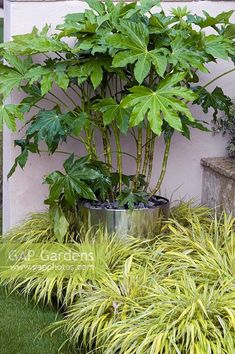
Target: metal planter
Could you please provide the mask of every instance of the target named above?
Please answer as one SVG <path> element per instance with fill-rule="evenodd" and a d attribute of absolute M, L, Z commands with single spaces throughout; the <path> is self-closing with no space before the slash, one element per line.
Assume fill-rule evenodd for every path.
<path fill-rule="evenodd" d="M 94 227 L 94 228 L 100 225 L 104 226 L 107 230 L 109 234 L 114 234 L 120 238 L 124 238 L 129 235 L 141 238 L 147 238 L 153 234 L 157 234 L 160 230 L 164 221 L 167 220 L 169 211 L 169 201 L 165 198 L 160 198 L 166 201 L 164 204 L 157 206 L 153 208 L 148 208 L 129 210 L 105 209 L 99 209 L 94 207 L 80 206 L 79 209 L 79 218 L 83 225 L 88 228 Z"/>

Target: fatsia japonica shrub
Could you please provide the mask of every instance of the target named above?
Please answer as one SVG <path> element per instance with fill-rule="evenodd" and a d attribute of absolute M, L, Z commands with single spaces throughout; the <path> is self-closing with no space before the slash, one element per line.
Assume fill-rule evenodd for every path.
<path fill-rule="evenodd" d="M 190 108 L 191 103 L 201 105 L 204 112 L 213 107 L 216 116 L 219 111 L 228 112 L 231 102 L 230 98 L 225 96 L 221 88 L 217 87 L 212 92 L 206 91 L 211 81 L 203 87 L 199 84 L 199 72 L 209 73 L 207 64 L 222 59 L 227 61 L 234 60 L 234 24 L 229 23 L 232 11 L 224 12 L 213 18 L 206 12 L 201 16 L 191 14 L 186 7 L 173 9 L 169 15 L 164 12 L 159 2 L 154 0 L 144 0 L 137 3 L 88 0 L 89 9 L 81 13 L 69 14 L 53 35 L 47 25 L 41 31 L 35 28 L 28 34 L 14 36 L 11 42 L 2 45 L 0 54 L 5 58 L 5 64 L 1 64 L 0 91 L 4 100 L 15 90 L 21 92 L 19 102 L 14 104 L 3 104 L 0 109 L 1 120 L 13 131 L 17 131 L 17 120 L 25 120 L 21 134 L 14 144 L 21 149 L 9 174 L 9 177 L 18 165 L 24 169 L 29 153 L 41 153 L 42 143 L 46 144 L 48 154 L 67 154 L 62 145 L 70 138 L 75 139 L 87 151 L 78 157 L 73 150 L 64 163 L 60 171 L 54 171 L 44 179 L 49 186 L 49 195 L 47 201 L 57 225 L 62 233 L 66 230 L 69 220 L 69 215 L 75 211 L 78 199 L 109 201 L 118 201 L 123 207 L 132 208 L 140 201 L 144 203 L 159 191 L 164 177 L 173 134 L 176 132 L 190 139 L 190 128 L 208 130 L 202 122 L 192 115 Z M 152 181 L 154 188 L 148 188 L 152 179 L 154 150 L 156 141 L 161 135 L 165 138 L 165 151 L 158 181 Z M 128 175 L 128 171 L 123 171 L 123 157 L 135 160 L 136 168 L 134 175 Z M 136 155 L 124 150 L 122 140 L 125 136 L 136 145 Z"/>

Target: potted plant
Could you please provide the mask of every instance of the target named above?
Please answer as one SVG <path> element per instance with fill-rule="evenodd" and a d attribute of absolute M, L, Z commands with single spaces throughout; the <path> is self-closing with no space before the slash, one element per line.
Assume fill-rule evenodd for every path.
<path fill-rule="evenodd" d="M 46 152 L 40 145 L 45 142 L 49 154 L 57 153 L 70 155 L 64 163 L 62 171 L 54 171 L 44 179 L 49 186 L 49 195 L 47 200 L 58 237 L 62 240 L 78 209 L 80 215 L 85 215 L 91 224 L 101 221 L 122 234 L 135 229 L 136 223 L 143 234 L 154 225 L 163 217 L 167 217 L 169 201 L 158 196 L 165 174 L 173 133 L 179 133 L 190 139 L 190 127 L 207 131 L 203 123 L 192 116 L 188 103 L 200 104 L 204 107 L 225 110 L 230 101 L 222 91 L 211 93 L 198 85 L 200 71 L 208 73 L 207 63 L 214 62 L 219 58 L 229 61 L 234 55 L 234 26 L 229 21 L 232 11 L 222 13 L 214 18 L 205 12 L 203 17 L 191 14 L 186 7 L 173 9 L 170 15 L 166 15 L 158 1 L 121 2 L 86 0 L 90 8 L 81 13 L 67 15 L 63 24 L 58 26 L 56 34 L 48 34 L 49 27 L 45 26 L 41 31 L 35 28 L 29 34 L 13 36 L 12 41 L 1 46 L 1 53 L 6 63 L 1 65 L 0 92 L 6 99 L 15 88 L 25 95 L 17 104 L 3 104 L 0 110 L 1 118 L 13 131 L 17 131 L 16 120 L 27 117 L 24 127 L 24 137 L 14 142 L 21 150 L 9 175 L 13 173 L 17 165 L 24 169 L 29 153 Z M 158 180 L 152 181 L 155 142 L 162 135 L 165 141 L 165 151 Z M 61 147 L 70 136 L 86 149 L 82 156 L 71 155 Z M 123 157 L 135 160 L 135 173 L 131 176 L 123 168 Z M 132 139 L 137 149 L 134 155 L 123 149 L 122 139 Z M 215 33 L 207 35 L 204 30 L 213 27 Z"/>

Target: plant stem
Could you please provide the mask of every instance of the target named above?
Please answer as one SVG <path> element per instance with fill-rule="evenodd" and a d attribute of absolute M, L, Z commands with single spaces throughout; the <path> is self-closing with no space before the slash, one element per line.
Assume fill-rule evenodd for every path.
<path fill-rule="evenodd" d="M 137 148 L 137 152 L 136 169 L 136 174 L 134 182 L 134 188 L 137 188 L 138 184 L 138 179 L 140 174 L 142 162 L 142 128 L 138 128 Z"/>
<path fill-rule="evenodd" d="M 71 108 L 58 97 L 51 92 L 48 92 L 48 94 L 49 94 L 55 98 L 56 99 L 68 109 L 71 110 Z M 56 102 L 51 101 L 54 103 Z M 56 104 L 58 104 L 57 102 Z"/>
<path fill-rule="evenodd" d="M 171 138 L 168 138 L 166 142 L 164 155 L 162 165 L 161 172 L 156 186 L 151 193 L 150 197 L 151 197 L 156 194 L 159 190 L 161 186 L 166 172 L 166 168 L 169 155 L 170 148 L 171 142 Z"/>
<path fill-rule="evenodd" d="M 65 60 L 65 59 L 59 52 L 55 52 L 57 56 L 58 56 L 62 59 Z"/>
<path fill-rule="evenodd" d="M 215 78 L 213 79 L 203 86 L 203 88 L 205 88 L 220 78 L 234 71 L 235 71 L 235 68 L 231 69 L 221 74 Z"/>
<path fill-rule="evenodd" d="M 69 155 L 70 157 L 71 153 L 69 152 L 58 150 L 57 149 L 54 153 L 62 154 L 67 155 Z M 50 151 L 46 150 L 39 150 L 39 153 L 46 153 L 51 154 Z M 74 156 L 79 158 L 79 156 L 74 154 Z"/>
<path fill-rule="evenodd" d="M 149 155 L 148 168 L 147 183 L 145 190 L 147 191 L 149 185 L 151 181 L 152 176 L 153 164 L 154 155 L 155 143 L 156 137 L 152 131 L 151 142 Z"/>
<path fill-rule="evenodd" d="M 123 192 L 122 191 L 122 153 L 120 141 L 120 133 L 117 127 L 114 125 L 113 127 L 114 133 L 117 149 L 117 170 L 119 174 L 119 193 Z"/>
<path fill-rule="evenodd" d="M 104 153 L 102 155 L 104 156 L 106 164 L 107 162 L 108 164 L 108 145 L 107 136 L 106 129 L 105 127 L 101 127 L 100 130 L 101 130 L 103 145 L 103 149 Z"/>
<path fill-rule="evenodd" d="M 151 129 L 149 124 L 147 123 L 146 135 L 145 152 L 144 163 L 142 171 L 142 173 L 145 177 L 147 170 L 148 163 L 149 161 L 149 157 L 151 141 L 150 137 L 151 135 Z"/>
<path fill-rule="evenodd" d="M 126 156 L 130 157 L 136 161 L 136 157 L 133 155 L 126 152 L 121 151 L 123 152 L 121 152 L 122 155 L 126 155 Z M 116 150 L 113 150 L 112 149 L 111 154 L 115 154 L 120 153 Z M 100 154 L 97 156 L 104 156 L 104 153 Z"/>
<path fill-rule="evenodd" d="M 71 135 L 70 134 L 70 138 L 71 138 L 83 144 L 84 145 L 85 145 L 85 141 L 82 137 L 78 138 Z"/>
<path fill-rule="evenodd" d="M 67 92 L 63 89 L 61 89 L 64 94 L 70 101 L 75 107 L 77 107 L 77 103 L 72 99 L 73 98 L 69 96 Z"/>
<path fill-rule="evenodd" d="M 81 95 L 79 94 L 81 93 L 79 93 L 75 90 L 73 86 L 69 86 L 70 89 L 81 99 L 82 99 Z"/>

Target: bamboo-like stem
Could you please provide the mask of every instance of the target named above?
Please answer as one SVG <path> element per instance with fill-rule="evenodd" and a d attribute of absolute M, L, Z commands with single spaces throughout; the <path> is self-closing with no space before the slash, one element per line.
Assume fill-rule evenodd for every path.
<path fill-rule="evenodd" d="M 92 158 L 96 158 L 97 156 L 97 151 L 95 143 L 93 137 L 94 139 L 94 130 L 91 126 L 91 124 L 89 124 L 89 126 L 85 128 L 84 129 L 86 138 L 86 142 L 85 146 L 88 153 Z M 85 89 L 85 85 L 82 85 L 81 90 L 82 94 L 81 107 L 82 105 L 81 111 L 84 112 L 86 111 L 89 115 L 90 113 L 90 102 L 88 96 L 88 95 Z M 87 102 L 87 107 L 85 107 L 85 100 L 87 99 L 86 104 Z"/>
<path fill-rule="evenodd" d="M 151 179 L 152 171 L 153 160 L 154 154 L 155 138 L 153 133 L 152 133 L 150 125 L 148 121 L 147 120 L 146 136 L 145 151 L 145 155 L 143 168 L 142 173 L 145 177 L 148 169 L 148 174 L 146 187 L 145 187 L 147 191 L 147 189 Z M 152 67 L 151 65 L 151 67 L 149 77 L 149 84 L 150 88 L 152 88 L 154 83 L 154 71 Z"/>
<path fill-rule="evenodd" d="M 109 134 L 108 129 L 105 129 L 105 132 L 107 144 L 107 161 L 110 167 L 111 169 L 112 167 L 112 161 L 111 146 Z"/>
<path fill-rule="evenodd" d="M 91 136 L 89 127 L 84 129 L 86 137 L 85 141 L 86 139 L 85 147 L 87 151 L 87 152 L 92 158 L 93 154 L 92 138 Z"/>
<path fill-rule="evenodd" d="M 149 154 L 148 169 L 148 173 L 146 182 L 147 182 L 145 189 L 147 191 L 149 185 L 151 181 L 152 176 L 153 164 L 154 155 L 155 143 L 156 137 L 154 133 L 152 132 L 151 142 Z"/>
<path fill-rule="evenodd" d="M 151 129 L 149 124 L 147 123 L 146 135 L 145 152 L 144 162 L 142 172 L 143 175 L 146 176 L 147 169 L 149 161 L 149 157 L 151 142 L 151 138 L 150 140 L 151 134 Z"/>
<path fill-rule="evenodd" d="M 119 193 L 123 192 L 122 191 L 122 152 L 120 140 L 120 133 L 117 127 L 114 124 L 113 128 L 115 140 L 117 148 L 117 170 L 119 174 Z"/>
<path fill-rule="evenodd" d="M 103 130 L 104 129 L 101 129 L 102 139 L 103 145 L 103 149 L 104 153 L 103 154 L 105 161 L 106 164 L 108 161 L 107 146 L 106 134 L 105 133 Z"/>
<path fill-rule="evenodd" d="M 138 179 L 141 171 L 142 159 L 142 128 L 138 128 L 137 148 L 137 152 L 136 169 L 136 174 L 133 185 L 134 188 L 137 188 L 138 184 Z"/>
<path fill-rule="evenodd" d="M 166 170 L 169 154 L 171 142 L 171 138 L 168 138 L 166 142 L 164 155 L 162 165 L 161 172 L 159 178 L 155 187 L 152 191 L 150 197 L 151 197 L 157 193 L 161 187 L 163 180 L 165 176 Z"/>

